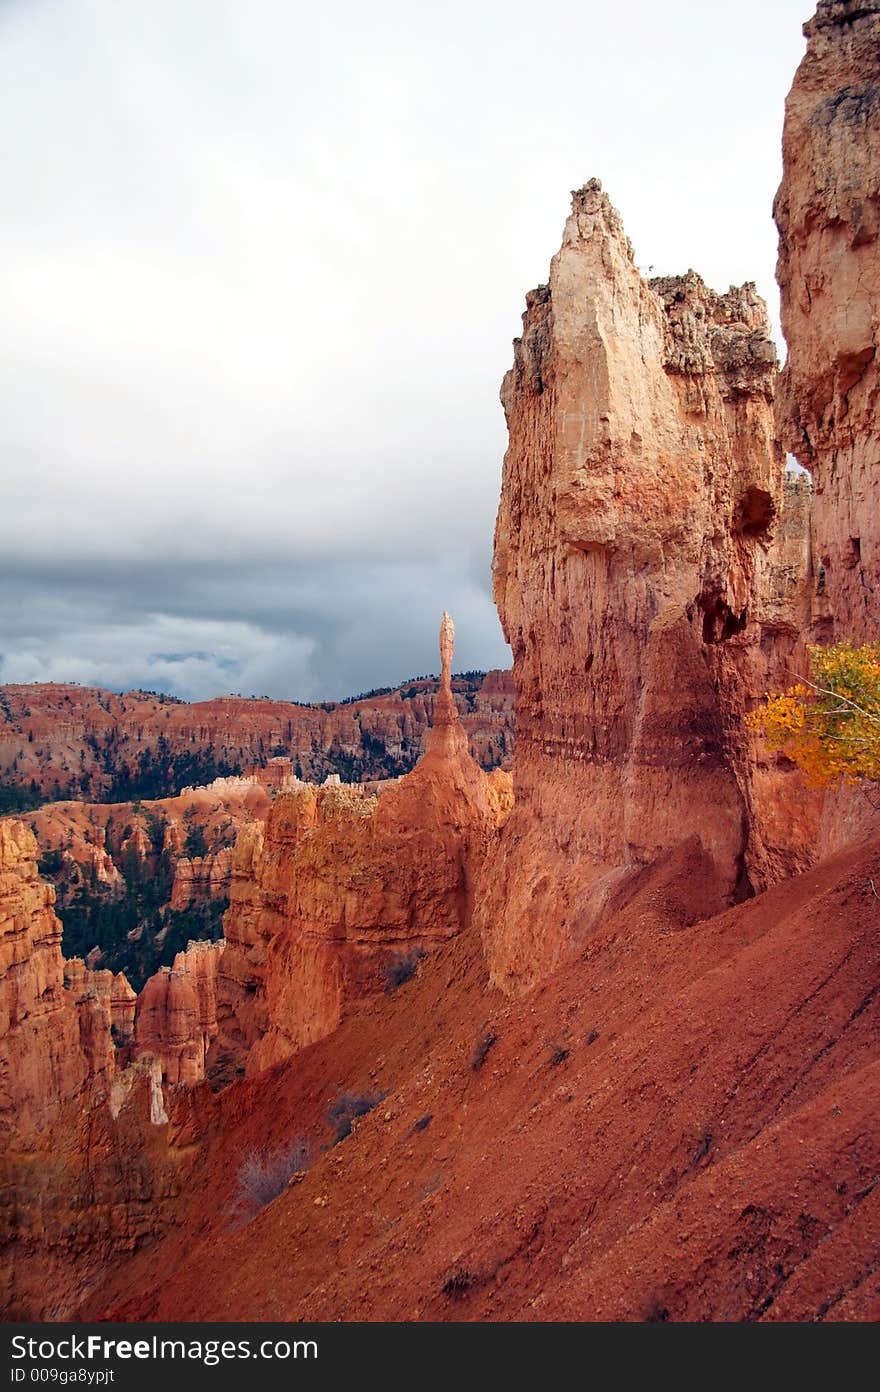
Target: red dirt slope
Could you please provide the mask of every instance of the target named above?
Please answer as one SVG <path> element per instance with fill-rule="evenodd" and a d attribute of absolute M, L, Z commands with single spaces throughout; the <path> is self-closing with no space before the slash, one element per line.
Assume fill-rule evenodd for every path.
<path fill-rule="evenodd" d="M 467 936 L 448 943 L 395 995 L 367 1005 L 329 1038 L 216 1098 L 222 1119 L 181 1226 L 113 1272 L 82 1313 L 131 1319 L 750 1320 L 872 1319 L 880 1316 L 880 1004 L 880 898 L 880 840 L 875 840 L 707 921 L 689 924 L 704 867 L 692 845 L 635 879 L 597 937 L 534 992 L 512 1003 L 488 987 L 477 943 Z M 323 1109 L 339 1091 L 374 1089 L 388 1094 L 339 1146 L 321 1151 L 308 1174 L 237 1231 L 229 1215 L 237 1166 L 251 1146 L 302 1134 L 328 1144 Z M 487 1031 L 498 1038 L 475 1070 L 473 1046 Z"/>

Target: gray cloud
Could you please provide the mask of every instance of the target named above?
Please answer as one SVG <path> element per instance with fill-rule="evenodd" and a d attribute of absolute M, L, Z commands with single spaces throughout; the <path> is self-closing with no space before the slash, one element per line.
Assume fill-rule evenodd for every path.
<path fill-rule="evenodd" d="M 0 7 L 0 144 L 6 196 L 0 236 L 4 331 L 0 339 L 3 480 L 0 501 L 0 680 L 66 679 L 165 688 L 193 698 L 231 689 L 321 699 L 433 670 L 439 610 L 456 613 L 461 667 L 498 665 L 508 658 L 488 592 L 491 537 L 505 436 L 497 395 L 527 288 L 545 277 L 574 185 L 598 173 L 622 212 L 641 262 L 662 273 L 694 265 L 714 285 L 754 278 L 771 301 L 775 240 L 768 209 L 778 177 L 782 100 L 801 50 L 801 0 L 743 0 L 734 27 L 722 11 L 678 0 L 613 7 L 553 0 L 541 7 L 493 0 L 425 7 L 255 0 L 245 8 L 222 0 L 9 0 Z"/>

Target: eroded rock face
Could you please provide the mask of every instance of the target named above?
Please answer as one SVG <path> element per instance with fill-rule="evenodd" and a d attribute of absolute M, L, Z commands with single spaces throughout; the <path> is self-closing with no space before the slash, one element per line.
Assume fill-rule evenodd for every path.
<path fill-rule="evenodd" d="M 162 1084 L 193 1086 L 204 1080 L 206 1057 L 217 1030 L 216 985 L 217 965 L 224 948 L 223 942 L 193 941 L 184 952 L 177 953 L 172 967 L 163 967 L 148 980 L 138 998 L 134 1042 L 135 1059 L 151 1056 L 159 1061 Z"/>
<path fill-rule="evenodd" d="M 779 419 L 786 446 L 813 475 L 815 489 L 812 630 L 819 642 L 848 636 L 858 643 L 877 638 L 876 596 L 880 582 L 880 515 L 876 506 L 880 444 L 877 347 L 880 322 L 880 4 L 877 0 L 821 0 L 813 19 L 803 28 L 809 44 L 787 100 L 783 140 L 783 180 L 773 208 L 779 231 L 778 277 L 788 357 L 780 383 Z"/>
<path fill-rule="evenodd" d="M 764 840 L 741 717 L 750 699 L 762 695 L 779 632 L 795 633 L 800 582 L 784 582 L 791 541 L 783 555 L 773 544 L 784 502 L 783 455 L 774 435 L 773 400 L 776 363 L 763 304 L 750 284 L 718 296 L 693 272 L 648 283 L 640 276 L 616 210 L 595 180 L 577 192 L 548 284 L 528 295 L 523 332 L 501 392 L 510 435 L 495 540 L 494 595 L 513 654 L 517 718 L 516 805 L 487 867 L 479 911 L 494 981 L 519 990 L 550 969 L 589 932 L 628 876 L 691 837 L 701 849 L 700 910 L 732 901 L 781 870 L 795 868 L 802 848 L 779 836 L 769 849 Z M 777 579 L 774 605 L 765 602 L 771 574 Z"/>
<path fill-rule="evenodd" d="M 172 910 L 181 911 L 196 903 L 201 903 L 211 899 L 221 899 L 228 896 L 231 879 L 233 851 L 231 847 L 225 847 L 215 853 L 201 857 L 182 857 L 176 862 L 169 906 Z"/>
<path fill-rule="evenodd" d="M 54 912 L 54 889 L 39 877 L 36 862 L 37 847 L 32 832 L 19 821 L 0 821 L 0 1127 L 23 1134 L 49 1123 L 64 1102 L 89 1090 L 92 1098 L 105 1096 L 115 1071 L 115 1048 L 110 1028 L 130 1029 L 132 994 L 124 977 L 114 978 L 110 972 L 91 973 L 80 959 L 66 964 L 61 953 L 62 926 Z"/>
<path fill-rule="evenodd" d="M 269 787 L 284 786 L 285 775 L 293 783 L 288 761 L 275 760 L 264 770 L 247 777 L 217 779 L 205 787 L 187 789 L 173 798 L 113 804 L 92 804 L 75 801 L 48 804 L 28 814 L 25 819 L 35 833 L 41 851 L 50 855 L 62 918 L 64 907 L 85 888 L 121 897 L 126 893 L 126 874 L 171 876 L 169 908 L 178 910 L 228 894 L 232 849 L 238 829 L 249 820 L 265 818 L 271 805 Z M 194 854 L 187 846 L 192 834 L 198 835 L 206 854 Z"/>
<path fill-rule="evenodd" d="M 82 999 L 91 994 L 97 998 L 110 1023 L 113 1042 L 118 1046 L 127 1041 L 133 1034 L 137 996 L 123 972 L 115 973 L 109 970 L 91 970 L 82 958 L 70 958 L 63 961 L 65 985 L 73 994 L 75 999 Z"/>
<path fill-rule="evenodd" d="M 235 851 L 231 905 L 225 920 L 227 947 L 220 964 L 218 1041 L 211 1058 L 217 1076 L 224 1080 L 235 1066 L 255 1073 L 335 1030 L 349 1004 L 388 987 L 390 973 L 403 958 L 416 967 L 420 954 L 464 929 L 470 918 L 474 875 L 492 833 L 510 811 L 510 777 L 497 771 L 491 778 L 473 761 L 450 687 L 451 624 L 442 630 L 443 678 L 424 755 L 413 771 L 385 790 L 378 799 L 339 785 L 304 789 L 277 798 L 262 835 L 247 828 Z"/>
<path fill-rule="evenodd" d="M 209 1071 L 216 1084 L 224 1084 L 243 1072 L 248 1053 L 268 1027 L 265 981 L 266 954 L 270 940 L 282 927 L 296 848 L 305 832 L 318 823 L 318 790 L 312 785 L 277 796 L 265 824 L 259 822 L 242 828 L 234 850 L 230 888 L 230 906 L 224 918 L 225 947 L 218 964 L 217 999 L 218 1032 L 209 1061 Z"/>
<path fill-rule="evenodd" d="M 876 503 L 880 469 L 878 336 L 880 325 L 880 5 L 874 0 L 822 0 L 813 19 L 803 28 L 809 43 L 786 102 L 783 142 L 783 179 L 773 207 L 780 235 L 777 274 L 788 357 L 780 382 L 779 421 L 785 444 L 812 473 L 814 488 L 810 601 L 804 628 L 819 643 L 849 638 L 857 643 L 877 640 L 877 595 L 880 582 L 880 517 Z M 842 786 L 826 794 L 816 848 L 820 857 L 874 830 L 877 818 L 869 802 L 858 792 Z"/>

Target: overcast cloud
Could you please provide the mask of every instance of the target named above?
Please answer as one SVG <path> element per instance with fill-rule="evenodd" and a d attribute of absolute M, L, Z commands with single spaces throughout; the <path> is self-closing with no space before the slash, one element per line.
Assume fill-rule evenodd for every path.
<path fill-rule="evenodd" d="M 783 101 L 802 51 L 809 0 L 739 0 L 735 7 L 676 1 L 448 0 L 443 4 L 276 0 L 0 0 L 2 488 L 0 492 L 0 681 L 73 680 L 119 688 L 140 685 L 198 699 L 228 691 L 307 699 L 333 698 L 435 669 L 439 611 L 449 607 L 458 623 L 457 668 L 498 666 L 509 661 L 491 599 L 489 561 L 505 434 L 498 392 L 528 288 L 545 279 L 575 185 L 598 175 L 621 212 L 641 266 L 659 275 L 694 267 L 717 289 L 752 278 L 776 310 L 771 202 L 779 177 Z"/>

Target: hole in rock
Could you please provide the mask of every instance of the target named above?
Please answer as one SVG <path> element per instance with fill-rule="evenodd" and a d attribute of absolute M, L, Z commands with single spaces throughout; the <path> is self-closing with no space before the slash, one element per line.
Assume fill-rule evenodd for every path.
<path fill-rule="evenodd" d="M 776 516 L 776 509 L 771 495 L 768 491 L 753 486 L 748 488 L 738 502 L 735 512 L 735 527 L 743 536 L 757 536 L 766 532 Z"/>
<path fill-rule="evenodd" d="M 710 644 L 717 644 L 728 640 L 745 629 L 747 621 L 747 606 L 738 613 L 733 611 L 725 601 L 719 597 L 709 600 L 703 597 L 700 602 L 704 612 L 702 629 L 703 641 Z"/>

